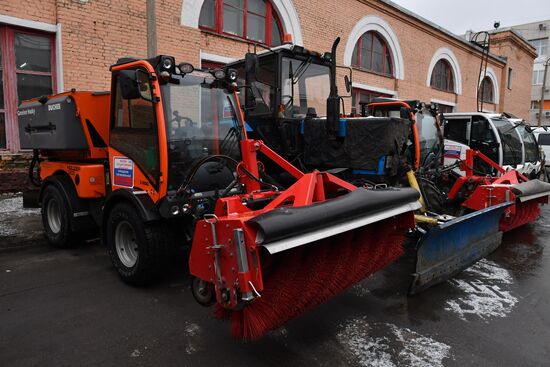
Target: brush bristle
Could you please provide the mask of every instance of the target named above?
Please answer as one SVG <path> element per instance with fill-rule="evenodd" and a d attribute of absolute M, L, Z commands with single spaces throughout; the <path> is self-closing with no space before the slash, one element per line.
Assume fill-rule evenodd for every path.
<path fill-rule="evenodd" d="M 279 254 L 279 258 L 273 261 L 264 281 L 264 289 L 261 297 L 239 311 L 233 311 L 231 315 L 231 333 L 238 339 L 257 339 L 276 328 L 340 293 L 356 283 L 390 264 L 403 254 L 404 232 L 396 229 L 394 219 L 387 220 L 329 238 Z"/>
<path fill-rule="evenodd" d="M 516 214 L 510 217 L 502 219 L 500 223 L 500 231 L 507 232 L 517 228 L 535 220 L 540 216 L 541 210 L 538 201 L 529 201 L 522 203 L 516 203 Z"/>

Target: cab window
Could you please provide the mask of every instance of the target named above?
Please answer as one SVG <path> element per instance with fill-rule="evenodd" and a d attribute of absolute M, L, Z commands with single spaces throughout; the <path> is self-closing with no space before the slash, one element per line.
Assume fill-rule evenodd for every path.
<path fill-rule="evenodd" d="M 468 126 L 470 122 L 470 118 L 465 119 L 448 119 L 444 127 L 444 138 L 451 140 L 467 145 L 469 145 L 468 132 Z"/>
<path fill-rule="evenodd" d="M 113 97 L 115 108 L 113 113 L 110 137 L 110 143 L 112 147 L 134 161 L 134 162 L 149 179 L 153 186 L 158 188 L 158 183 L 160 175 L 159 160 L 159 147 L 156 116 L 153 102 L 144 98 L 124 99 L 121 92 L 119 80 L 117 75 L 115 75 L 114 88 L 115 94 Z M 144 71 L 136 73 L 139 80 L 140 91 L 142 96 L 152 96 L 151 90 L 151 86 L 147 72 Z"/>

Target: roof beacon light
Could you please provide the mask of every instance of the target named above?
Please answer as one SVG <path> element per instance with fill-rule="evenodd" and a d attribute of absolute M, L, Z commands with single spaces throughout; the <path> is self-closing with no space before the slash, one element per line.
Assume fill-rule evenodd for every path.
<path fill-rule="evenodd" d="M 284 33 L 283 38 L 283 44 L 293 44 L 293 39 L 292 34 L 288 33 Z"/>

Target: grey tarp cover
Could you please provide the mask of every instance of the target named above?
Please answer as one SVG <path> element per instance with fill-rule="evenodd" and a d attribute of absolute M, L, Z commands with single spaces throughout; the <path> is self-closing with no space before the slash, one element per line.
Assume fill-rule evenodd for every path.
<path fill-rule="evenodd" d="M 386 167 L 391 173 L 395 173 L 402 161 L 406 159 L 405 155 L 410 131 L 410 121 L 397 118 L 348 118 L 345 127 L 346 133 L 344 138 L 336 139 L 329 139 L 326 127 L 326 119 L 305 119 L 304 124 L 304 140 L 305 144 L 304 155 L 305 164 L 312 166 L 335 168 L 347 168 L 365 170 L 377 170 L 379 161 L 382 156 L 388 156 Z"/>

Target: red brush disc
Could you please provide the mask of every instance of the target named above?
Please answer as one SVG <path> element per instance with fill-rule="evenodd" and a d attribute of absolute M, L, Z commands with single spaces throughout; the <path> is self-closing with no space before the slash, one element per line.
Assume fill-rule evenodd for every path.
<path fill-rule="evenodd" d="M 278 259 L 272 263 L 272 267 L 265 279 L 262 297 L 247 305 L 243 310 L 231 312 L 231 332 L 233 336 L 243 339 L 256 339 L 336 295 L 365 278 L 390 264 L 402 255 L 405 233 L 396 229 L 396 218 L 387 220 L 329 238 L 276 255 Z"/>

